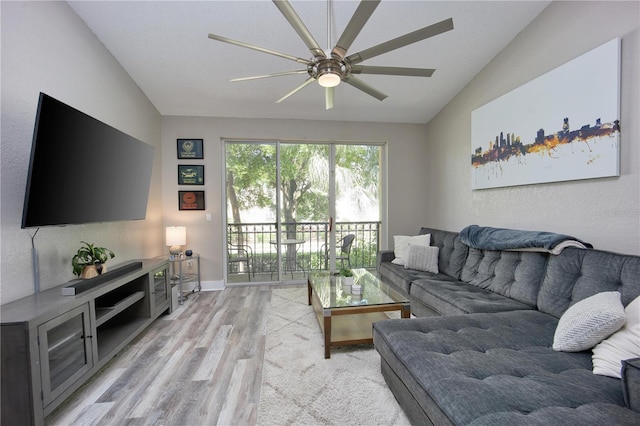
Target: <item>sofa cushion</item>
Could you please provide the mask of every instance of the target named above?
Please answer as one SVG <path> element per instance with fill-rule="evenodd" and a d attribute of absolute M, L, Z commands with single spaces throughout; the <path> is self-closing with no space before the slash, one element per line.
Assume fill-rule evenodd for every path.
<path fill-rule="evenodd" d="M 461 274 L 461 280 L 478 287 L 483 288 L 513 299 L 531 306 L 536 306 L 538 294 L 547 262 L 548 254 L 536 252 L 486 250 L 469 248 L 468 256 Z"/>
<path fill-rule="evenodd" d="M 601 292 L 580 301 L 571 306 L 560 318 L 554 337 L 553 349 L 560 351 L 581 351 L 590 349 L 622 327 L 625 322 L 625 312 L 620 300 L 620 292 Z"/>
<path fill-rule="evenodd" d="M 609 403 L 591 403 L 581 405 L 575 409 L 571 407 L 545 407 L 530 413 L 514 411 L 495 413 L 481 417 L 471 422 L 468 426 L 494 426 L 498 425 L 537 426 L 546 426 L 555 425 L 559 426 L 578 425 L 585 426 L 620 425 L 637 425 L 640 420 L 639 416 L 626 408 Z"/>
<path fill-rule="evenodd" d="M 533 307 L 518 301 L 484 289 L 451 278 L 443 279 L 439 276 L 418 279 L 412 283 L 409 294 L 412 301 L 417 299 L 440 315 L 454 315 L 474 313 L 501 312 L 514 310 L 533 309 Z"/>
<path fill-rule="evenodd" d="M 420 271 L 412 269 L 407 269 L 403 266 L 390 263 L 391 262 L 382 262 L 378 268 L 378 274 L 381 280 L 402 292 L 405 297 L 409 295 L 412 282 L 422 278 L 433 277 L 434 274 L 424 271 Z M 443 274 L 436 274 L 437 277 L 445 279 L 450 278 Z"/>
<path fill-rule="evenodd" d="M 524 424 L 594 424 L 594 419 L 601 424 L 631 424 L 640 420 L 640 416 L 625 407 L 620 380 L 592 374 L 590 352 L 567 353 L 553 351 L 551 344 L 558 319 L 535 310 L 496 313 L 381 321 L 374 323 L 374 344 L 383 359 L 404 383 L 406 388 L 422 407 L 435 407 L 436 412 L 427 413 L 431 419 L 447 418 L 452 424 L 467 425 Z"/>
<path fill-rule="evenodd" d="M 559 255 L 554 255 L 549 257 L 546 273 L 540 287 L 537 301 L 538 309 L 543 312 L 551 314 L 558 318 L 574 303 L 600 292 L 611 291 L 617 291 L 621 293 L 622 304 L 626 306 L 633 300 L 640 295 L 640 256 L 630 256 L 590 249 L 565 248 Z"/>
<path fill-rule="evenodd" d="M 431 234 L 431 245 L 439 247 L 439 257 L 438 266 L 439 272 L 454 278 L 459 279 L 468 251 L 468 246 L 464 245 L 461 241 L 458 233 L 430 228 L 422 227 L 419 232 L 421 234 Z"/>
<path fill-rule="evenodd" d="M 404 266 L 407 269 L 417 269 L 415 270 L 430 272 L 436 274 L 438 273 L 438 258 L 439 248 L 436 246 L 423 246 L 410 244 L 407 254 Z"/>

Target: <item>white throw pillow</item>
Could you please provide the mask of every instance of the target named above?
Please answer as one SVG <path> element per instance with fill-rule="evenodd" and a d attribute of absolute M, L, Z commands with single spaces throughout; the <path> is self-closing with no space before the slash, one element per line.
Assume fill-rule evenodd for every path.
<path fill-rule="evenodd" d="M 404 267 L 407 269 L 412 269 L 429 272 L 437 274 L 438 272 L 438 258 L 439 248 L 436 246 L 425 246 L 410 244 L 409 247 Z"/>
<path fill-rule="evenodd" d="M 619 292 L 601 292 L 575 303 L 564 313 L 560 319 L 555 332 L 553 344 L 553 349 L 557 351 L 575 352 L 590 349 L 622 327 L 625 322 L 625 311 L 621 301 Z"/>
<path fill-rule="evenodd" d="M 593 373 L 617 378 L 621 378 L 622 361 L 628 359 L 640 357 L 640 295 L 625 308 L 626 324 L 618 331 L 594 347 L 592 356 L 593 366 Z"/>
<path fill-rule="evenodd" d="M 430 246 L 430 234 L 422 234 L 424 235 L 410 236 L 394 236 L 394 251 L 395 257 L 391 262 L 398 265 L 404 265 L 406 258 L 408 252 L 409 244 L 426 246 Z"/>

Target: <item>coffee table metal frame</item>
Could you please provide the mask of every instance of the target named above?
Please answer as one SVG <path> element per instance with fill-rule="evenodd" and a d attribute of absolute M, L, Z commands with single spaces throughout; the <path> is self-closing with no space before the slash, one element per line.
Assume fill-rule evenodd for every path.
<path fill-rule="evenodd" d="M 308 304 L 313 306 L 324 337 L 325 358 L 330 359 L 330 347 L 337 346 L 372 343 L 372 322 L 390 318 L 384 313 L 390 311 L 400 311 L 402 318 L 410 318 L 411 312 L 409 301 L 365 269 L 353 269 L 356 276 L 356 282 L 363 285 L 361 296 L 354 296 L 344 289 L 341 277 L 334 276 L 327 272 L 313 273 L 308 276 Z M 375 303 L 370 304 L 367 298 L 368 294 L 374 295 Z M 316 288 L 316 284 L 321 285 L 314 280 L 322 281 L 322 288 Z M 342 300 L 337 304 L 336 299 L 339 292 Z M 323 292 L 324 305 L 318 292 Z"/>

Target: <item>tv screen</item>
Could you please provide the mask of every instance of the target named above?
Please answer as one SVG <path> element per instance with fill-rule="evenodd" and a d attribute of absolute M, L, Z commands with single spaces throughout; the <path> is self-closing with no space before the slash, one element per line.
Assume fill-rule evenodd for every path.
<path fill-rule="evenodd" d="M 145 219 L 154 155 L 154 148 L 63 103 L 45 94 L 40 93 L 31 152 L 23 211 L 22 228 L 46 226 Z"/>

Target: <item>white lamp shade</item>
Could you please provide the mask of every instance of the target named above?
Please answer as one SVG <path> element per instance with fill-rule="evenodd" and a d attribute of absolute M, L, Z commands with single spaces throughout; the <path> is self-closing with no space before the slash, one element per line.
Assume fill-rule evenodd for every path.
<path fill-rule="evenodd" d="M 173 226 L 169 227 L 166 227 L 166 246 L 180 246 L 186 244 L 186 227 L 182 226 Z"/>

